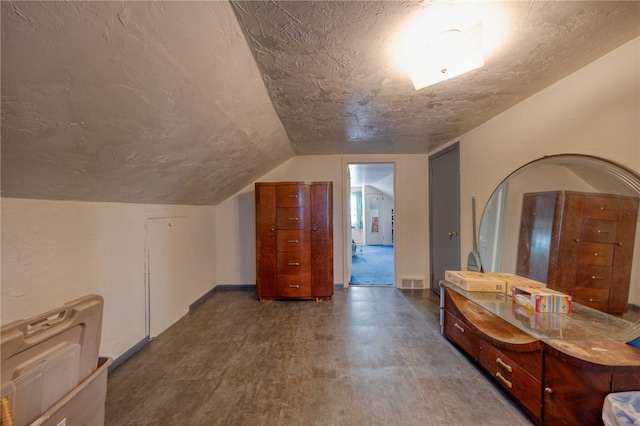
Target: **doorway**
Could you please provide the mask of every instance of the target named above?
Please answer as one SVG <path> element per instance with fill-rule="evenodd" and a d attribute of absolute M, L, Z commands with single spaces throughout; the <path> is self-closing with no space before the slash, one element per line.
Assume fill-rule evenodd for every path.
<path fill-rule="evenodd" d="M 349 227 L 351 262 L 349 285 L 370 285 L 393 286 L 395 282 L 394 265 L 394 233 L 395 229 L 394 206 L 394 180 L 395 168 L 393 163 L 348 163 L 350 196 L 348 206 Z"/>

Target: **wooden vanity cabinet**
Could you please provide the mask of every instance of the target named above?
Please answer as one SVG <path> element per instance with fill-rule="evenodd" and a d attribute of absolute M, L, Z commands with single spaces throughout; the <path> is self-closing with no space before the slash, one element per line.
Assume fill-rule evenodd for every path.
<path fill-rule="evenodd" d="M 638 198 L 607 194 L 564 191 L 549 191 L 524 194 L 523 202 L 516 268 L 516 274 L 547 283 L 548 287 L 571 295 L 575 302 L 612 314 L 623 314 L 627 309 L 632 260 L 635 237 L 638 206 Z"/>
<path fill-rule="evenodd" d="M 261 300 L 283 298 L 332 299 L 333 291 L 333 259 L 332 182 L 274 182 L 274 183 L 255 183 L 256 233 L 256 287 L 258 296 Z"/>
<path fill-rule="evenodd" d="M 553 316 L 562 314 L 539 314 L 525 310 L 523 314 L 518 305 L 512 303 L 510 297 L 493 293 L 471 293 L 458 289 L 451 283 L 441 280 L 441 325 L 443 334 L 479 363 L 522 407 L 537 424 L 554 425 L 602 425 L 602 410 L 605 398 L 610 392 L 633 391 L 640 390 L 640 349 L 614 340 L 586 328 L 581 320 L 564 315 L 554 320 Z M 544 334 L 552 338 L 541 338 Z"/>
<path fill-rule="evenodd" d="M 484 368 L 504 390 L 518 400 L 523 408 L 536 422 L 540 422 L 542 414 L 542 354 L 540 342 L 455 292 L 443 288 L 441 292 L 443 314 L 442 319 L 442 333 L 455 343 Z"/>

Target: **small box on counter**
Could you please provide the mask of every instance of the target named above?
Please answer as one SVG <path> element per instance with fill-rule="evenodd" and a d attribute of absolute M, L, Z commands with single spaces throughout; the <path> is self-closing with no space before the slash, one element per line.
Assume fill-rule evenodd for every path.
<path fill-rule="evenodd" d="M 485 274 L 502 280 L 506 282 L 505 292 L 511 294 L 512 290 L 512 286 L 516 285 L 532 287 L 546 287 L 546 284 L 529 278 L 510 273 L 500 272 L 486 272 Z"/>
<path fill-rule="evenodd" d="M 572 299 L 569 295 L 546 288 L 527 286 L 514 285 L 512 288 L 512 301 L 525 307 L 535 312 L 540 313 L 553 312 L 567 314 L 571 314 L 571 307 Z"/>
<path fill-rule="evenodd" d="M 445 271 L 445 279 L 455 285 L 469 292 L 505 292 L 506 285 L 505 281 L 488 275 L 482 272 L 470 271 Z"/>
<path fill-rule="evenodd" d="M 551 294 L 542 292 L 542 290 L 538 287 L 533 287 L 514 285 L 512 288 L 512 302 L 523 306 L 528 309 L 538 313 L 552 312 L 553 306 L 553 298 Z"/>
<path fill-rule="evenodd" d="M 553 293 L 554 305 L 553 312 L 565 314 L 570 314 L 572 309 L 572 296 L 559 292 L 552 291 L 552 295 Z"/>

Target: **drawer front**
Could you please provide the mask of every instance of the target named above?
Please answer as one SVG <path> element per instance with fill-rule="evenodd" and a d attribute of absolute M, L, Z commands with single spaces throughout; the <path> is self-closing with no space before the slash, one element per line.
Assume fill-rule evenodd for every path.
<path fill-rule="evenodd" d="M 304 184 L 287 184 L 283 185 L 278 185 L 276 189 L 276 203 L 277 207 L 299 207 L 308 205 L 309 195 L 309 186 Z"/>
<path fill-rule="evenodd" d="M 572 300 L 577 303 L 599 310 L 606 312 L 608 310 L 609 298 L 609 289 L 600 289 L 576 286 Z"/>
<path fill-rule="evenodd" d="M 298 230 L 307 228 L 310 220 L 309 215 L 309 210 L 303 207 L 289 207 L 285 208 L 278 208 L 276 214 L 276 221 L 277 229 L 281 230 L 292 229 L 298 229 Z"/>
<path fill-rule="evenodd" d="M 310 250 L 310 235 L 308 231 L 304 230 L 279 230 L 277 233 L 277 251 L 282 252 L 304 252 Z"/>
<path fill-rule="evenodd" d="M 479 350 L 480 344 L 478 336 L 466 324 L 455 317 L 447 311 L 444 311 L 444 318 L 443 333 L 462 348 L 465 352 L 475 359 L 477 359 L 479 355 Z"/>
<path fill-rule="evenodd" d="M 278 297 L 311 297 L 311 284 L 310 273 L 303 273 L 296 275 L 277 275 Z"/>
<path fill-rule="evenodd" d="M 542 412 L 542 393 L 541 382 L 531 375 L 517 363 L 504 353 L 486 342 L 482 342 L 482 347 L 480 353 L 480 362 L 483 366 L 505 390 L 516 398 L 537 419 L 541 418 Z M 541 352 L 534 352 L 530 355 L 541 360 Z"/>
<path fill-rule="evenodd" d="M 611 266 L 613 263 L 614 246 L 610 244 L 592 243 L 579 243 L 578 262 L 580 264 L 604 266 Z"/>
<path fill-rule="evenodd" d="M 618 217 L 618 206 L 619 200 L 615 198 L 605 197 L 590 197 L 586 196 L 584 200 L 583 211 L 583 217 L 591 219 L 613 220 L 614 222 Z"/>
<path fill-rule="evenodd" d="M 616 241 L 617 222 L 613 221 L 588 219 L 583 222 L 581 234 L 581 240 L 590 242 L 611 243 L 617 242 Z"/>
<path fill-rule="evenodd" d="M 612 273 L 612 267 L 606 266 L 585 265 L 581 265 L 576 274 L 576 287 L 599 289 L 605 289 L 608 291 L 611 285 Z"/>
<path fill-rule="evenodd" d="M 310 274 L 310 252 L 277 252 L 277 275 L 287 275 Z"/>

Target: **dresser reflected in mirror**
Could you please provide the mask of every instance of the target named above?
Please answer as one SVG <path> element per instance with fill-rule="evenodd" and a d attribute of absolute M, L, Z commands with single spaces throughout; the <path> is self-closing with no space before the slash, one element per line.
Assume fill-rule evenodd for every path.
<path fill-rule="evenodd" d="M 484 271 L 513 273 L 546 283 L 548 287 L 570 294 L 586 315 L 591 309 L 606 313 L 623 326 L 616 327 L 611 338 L 627 342 L 640 338 L 640 231 L 638 209 L 640 197 L 640 177 L 635 172 L 602 158 L 576 154 L 562 154 L 540 158 L 517 169 L 503 180 L 491 196 L 483 212 L 479 228 L 478 245 Z"/>

